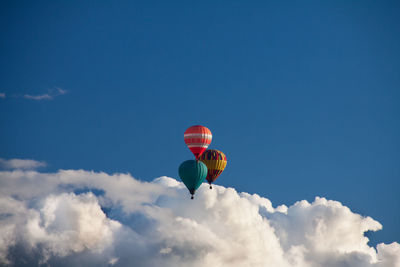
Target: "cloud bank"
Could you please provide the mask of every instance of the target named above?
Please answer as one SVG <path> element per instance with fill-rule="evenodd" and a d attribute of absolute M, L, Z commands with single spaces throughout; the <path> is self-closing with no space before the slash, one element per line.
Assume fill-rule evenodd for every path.
<path fill-rule="evenodd" d="M 138 181 L 128 174 L 110 174 L 77 170 L 61 170 L 55 173 L 45 173 L 20 169 L 0 172 L 0 265 L 27 266 L 42 264 L 53 266 L 164 266 L 270 266 L 323 267 L 358 266 L 393 267 L 400 266 L 400 244 L 396 242 L 389 244 L 379 244 L 376 249 L 367 245 L 368 238 L 363 235 L 367 231 L 376 231 L 382 228 L 381 224 L 371 218 L 354 213 L 339 202 L 318 197 L 311 203 L 304 200 L 287 207 L 283 205 L 275 208 L 267 198 L 245 193 L 239 193 L 232 188 L 214 186 L 213 191 L 202 185 L 192 201 L 183 184 L 172 178 L 160 177 L 151 182 Z"/>

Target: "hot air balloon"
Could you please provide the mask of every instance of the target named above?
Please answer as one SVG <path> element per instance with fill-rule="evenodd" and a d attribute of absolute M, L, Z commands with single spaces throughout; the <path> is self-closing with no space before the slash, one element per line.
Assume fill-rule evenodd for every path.
<path fill-rule="evenodd" d="M 199 159 L 207 166 L 208 170 L 207 176 L 206 178 L 208 182 L 210 185 L 210 189 L 212 189 L 211 182 L 212 184 L 223 171 L 225 168 L 227 163 L 227 159 L 225 155 L 225 154 L 218 150 L 212 149 L 209 150 L 206 150 L 200 157 Z"/>
<path fill-rule="evenodd" d="M 212 136 L 211 131 L 207 128 L 203 126 L 199 125 L 195 125 L 197 126 L 192 126 L 187 129 L 184 134 L 184 138 L 185 142 L 194 155 L 196 159 L 197 160 L 198 160 L 200 156 L 207 148 L 211 142 L 212 138 Z"/>
<path fill-rule="evenodd" d="M 179 168 L 179 175 L 181 179 L 189 191 L 192 196 L 191 199 L 193 199 L 193 196 L 195 192 L 204 181 L 207 175 L 207 168 L 205 164 L 203 162 L 194 160 L 187 160 L 182 163 Z"/>

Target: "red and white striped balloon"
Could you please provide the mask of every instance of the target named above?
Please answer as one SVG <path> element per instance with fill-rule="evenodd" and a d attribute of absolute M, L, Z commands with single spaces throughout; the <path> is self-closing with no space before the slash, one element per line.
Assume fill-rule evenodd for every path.
<path fill-rule="evenodd" d="M 212 135 L 210 130 L 206 127 L 199 125 L 189 127 L 184 134 L 184 138 L 185 142 L 194 155 L 196 159 L 197 160 L 198 160 L 202 153 L 207 149 L 210 144 L 212 139 Z"/>

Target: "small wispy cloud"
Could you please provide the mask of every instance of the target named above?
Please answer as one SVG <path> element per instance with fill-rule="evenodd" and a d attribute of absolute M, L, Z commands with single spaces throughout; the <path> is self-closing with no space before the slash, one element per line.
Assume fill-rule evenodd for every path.
<path fill-rule="evenodd" d="M 46 163 L 45 162 L 27 159 L 11 159 L 7 160 L 2 158 L 0 158 L 0 169 L 11 169 L 9 170 L 18 169 L 29 170 L 36 169 L 40 167 L 45 167 Z"/>
<path fill-rule="evenodd" d="M 31 95 L 25 94 L 23 97 L 27 99 L 38 100 L 52 100 L 53 98 L 52 96 L 48 94 L 36 95 Z"/>
<path fill-rule="evenodd" d="M 0 98 L 4 98 L 2 99 L 6 98 L 6 94 L 4 93 L 0 93 Z"/>
<path fill-rule="evenodd" d="M 39 100 L 53 100 L 55 97 L 66 94 L 67 92 L 67 90 L 62 89 L 58 87 L 56 87 L 56 88 L 48 90 L 48 92 L 44 94 L 34 95 L 27 94 L 23 95 L 23 98 L 28 99 L 41 101 Z"/>

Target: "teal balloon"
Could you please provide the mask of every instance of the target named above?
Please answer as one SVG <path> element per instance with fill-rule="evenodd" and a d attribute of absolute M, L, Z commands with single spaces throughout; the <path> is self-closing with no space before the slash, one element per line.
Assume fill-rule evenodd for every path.
<path fill-rule="evenodd" d="M 206 177 L 208 172 L 207 167 L 203 162 L 194 160 L 187 160 L 180 165 L 179 170 L 179 175 L 181 179 L 192 195 L 192 199 L 195 192 L 204 181 Z"/>

